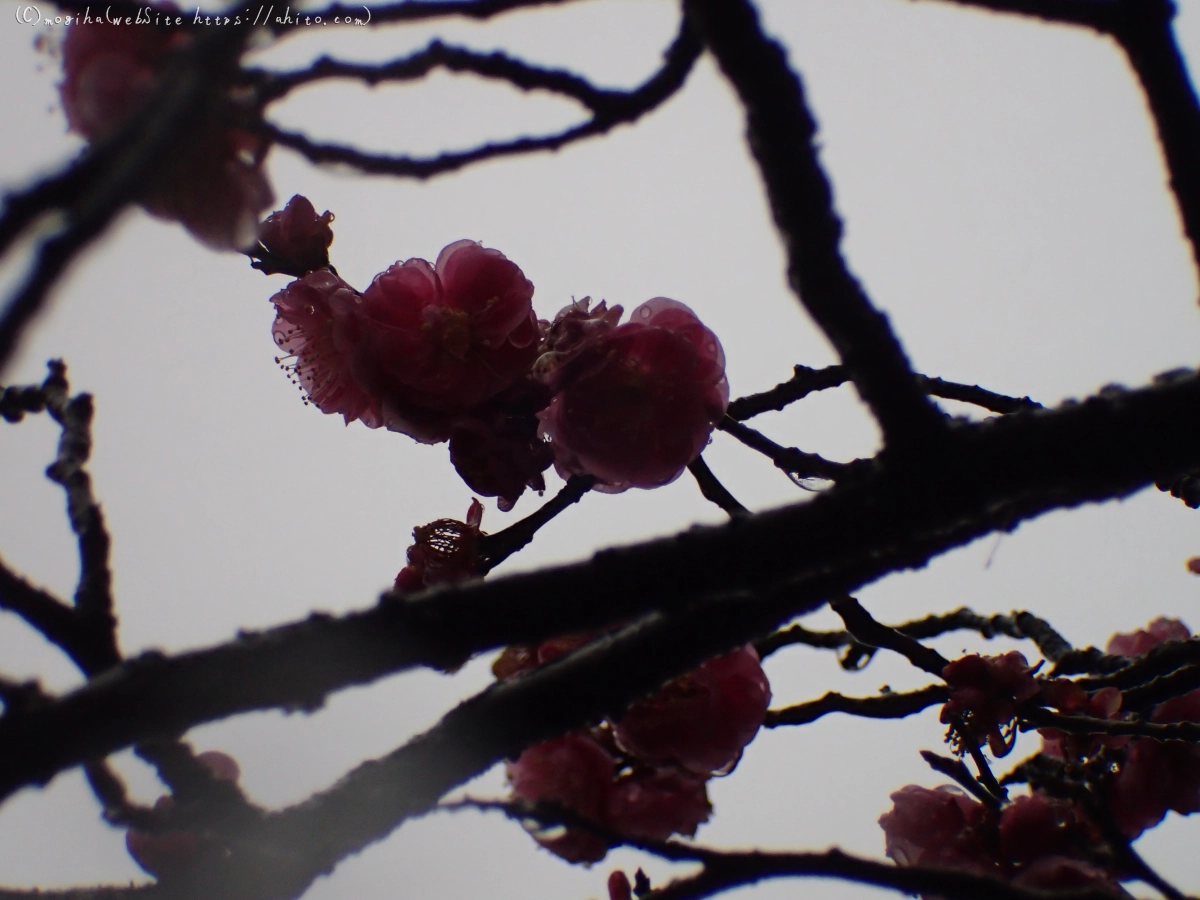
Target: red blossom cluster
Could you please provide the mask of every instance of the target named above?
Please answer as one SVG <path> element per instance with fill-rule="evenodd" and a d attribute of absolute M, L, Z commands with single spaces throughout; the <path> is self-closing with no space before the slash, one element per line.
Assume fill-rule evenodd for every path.
<path fill-rule="evenodd" d="M 772 692 L 753 647 L 747 646 L 702 665 L 631 708 L 622 719 L 529 748 L 507 767 L 514 797 L 527 802 L 554 804 L 613 833 L 631 837 L 663 840 L 674 834 L 691 836 L 712 812 L 706 789 L 707 779 L 731 771 L 763 722 Z M 495 663 L 493 670 L 502 681 L 558 659 L 593 640 L 589 634 L 556 639 L 531 648 L 509 648 Z M 534 835 L 541 845 L 570 862 L 595 862 L 606 856 L 608 844 L 594 833 L 578 826 L 539 831 Z"/>
<path fill-rule="evenodd" d="M 272 298 L 277 314 L 272 334 L 285 355 L 281 362 L 317 408 L 373 428 L 385 427 L 426 443 L 448 442 L 451 462 L 474 493 L 498 497 L 501 510 L 508 510 L 527 487 L 544 491 L 543 472 L 553 463 L 562 475 L 585 474 L 595 477 L 597 489 L 610 492 L 661 486 L 675 479 L 700 453 L 727 407 L 729 393 L 720 343 L 684 304 L 658 297 L 637 308 L 630 321 L 620 326 L 621 307 L 572 303 L 551 322 L 538 319 L 532 308 L 533 284 L 499 251 L 465 239 L 445 247 L 433 264 L 417 257 L 389 267 L 360 294 L 326 266 L 331 214 L 318 217 L 308 200 L 295 196 L 285 210 L 270 217 L 260 233 L 264 261 L 293 261 L 292 273 L 306 272 Z M 284 271 L 283 262 L 268 270 Z"/>
<path fill-rule="evenodd" d="M 1015 733 L 1012 726 L 1019 705 L 1036 696 L 1039 689 L 1031 668 L 1023 654 L 1014 651 L 998 656 L 986 657 L 975 654 L 963 657 L 946 666 L 942 674 L 950 690 L 950 698 L 941 711 L 941 723 L 950 724 L 957 719 L 964 723 L 970 737 L 953 730 L 956 742 L 967 740 L 986 741 L 992 753 L 998 757 L 1008 755 L 1015 743 Z"/>
<path fill-rule="evenodd" d="M 168 878 L 185 873 L 219 857 L 226 852 L 220 842 L 211 837 L 188 830 L 167 828 L 150 832 L 131 828 L 126 835 L 127 851 L 143 870 L 159 879 Z M 207 751 L 197 755 L 196 760 L 207 769 L 216 780 L 236 783 L 240 776 L 240 768 L 233 758 L 219 751 Z M 173 797 L 164 794 L 155 802 L 154 809 L 168 824 L 177 807 Z"/>
<path fill-rule="evenodd" d="M 273 193 L 262 166 L 270 144 L 247 128 L 228 124 L 240 101 L 231 91 L 221 106 L 216 106 L 200 121 L 189 123 L 187 139 L 175 142 L 167 159 L 159 163 L 142 185 L 140 200 L 146 210 L 162 218 L 180 222 L 197 238 L 214 249 L 241 249 L 253 242 L 259 214 L 273 202 Z M 64 79 L 60 86 L 60 95 L 70 128 L 90 141 L 100 141 L 110 136 L 140 110 L 156 89 L 173 53 L 188 46 L 194 38 L 186 31 L 147 24 L 132 27 L 99 22 L 73 23 L 68 27 L 62 49 Z M 240 118 L 253 118 L 252 110 L 240 109 Z M 178 9 L 172 4 L 163 4 L 162 9 Z"/>
<path fill-rule="evenodd" d="M 1200 812 L 1200 747 L 1192 743 L 1164 742 L 1149 738 L 1130 740 L 1107 738 L 1107 746 L 1125 746 L 1125 753 L 1111 785 L 1109 800 L 1116 821 L 1126 835 L 1133 838 L 1160 823 L 1169 810 L 1185 815 Z M 1190 629 L 1179 620 L 1157 618 L 1144 630 L 1114 636 L 1106 647 L 1109 654 L 1133 657 L 1144 655 L 1165 642 L 1190 640 Z M 1154 723 L 1200 722 L 1200 689 L 1166 701 L 1149 710 L 1145 718 Z M 1097 751 L 1095 745 L 1086 747 L 1070 747 L 1082 758 Z M 1054 736 L 1049 736 L 1044 752 L 1055 753 Z M 1106 718 L 1114 718 L 1120 706 L 1114 706 Z"/>
<path fill-rule="evenodd" d="M 929 789 L 911 784 L 892 794 L 893 808 L 878 820 L 884 831 L 887 855 L 899 865 L 951 868 L 1004 879 L 1022 888 L 1041 889 L 1098 888 L 1111 890 L 1114 896 L 1126 896 L 1118 884 L 1120 874 L 1092 851 L 1101 843 L 1099 831 L 1075 804 L 1038 793 L 1018 798 L 998 812 L 951 786 Z"/>
<path fill-rule="evenodd" d="M 994 810 L 951 786 L 931 790 L 911 784 L 892 795 L 893 808 L 879 820 L 885 834 L 887 855 L 901 865 L 955 868 L 1002 878 L 1022 887 L 1050 889 L 1098 887 L 1126 897 L 1117 882 L 1131 874 L 1117 869 L 1100 830 L 1078 804 L 1037 791 Z M 1076 769 L 1101 752 L 1110 753 L 1101 789 L 1115 823 L 1129 840 L 1160 823 L 1169 809 L 1184 814 L 1200 812 L 1200 747 L 1190 743 L 1123 736 L 1069 734 L 1054 728 L 1042 728 L 1043 753 Z M 1101 719 L 1128 718 L 1120 689 L 1109 685 L 1090 691 L 1066 678 L 1038 679 L 1022 654 L 1011 652 L 997 657 L 966 656 L 948 665 L 942 674 L 950 688 L 950 700 L 942 710 L 942 722 L 962 722 L 975 739 L 985 738 L 995 756 L 1006 755 L 1012 748 L 1012 726 L 1022 704 L 1035 701 L 1067 715 Z M 1170 641 L 1190 640 L 1190 630 L 1180 621 L 1159 617 L 1144 630 L 1112 637 L 1107 648 L 1108 655 L 1139 657 Z M 1200 722 L 1199 689 L 1158 704 L 1143 715 L 1150 723 Z"/>

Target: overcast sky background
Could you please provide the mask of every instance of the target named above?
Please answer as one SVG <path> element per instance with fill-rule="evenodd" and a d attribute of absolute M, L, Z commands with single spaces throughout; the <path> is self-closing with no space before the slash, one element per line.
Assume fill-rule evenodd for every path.
<path fill-rule="evenodd" d="M 846 230 L 846 257 L 878 305 L 887 311 L 919 371 L 1053 403 L 1115 383 L 1134 385 L 1200 357 L 1197 286 L 1143 100 L 1118 49 L 1089 33 L 928 2 L 897 0 L 763 0 L 763 17 L 805 79 Z M 428 447 L 306 408 L 273 362 L 270 297 L 287 279 L 253 272 L 242 257 L 209 253 L 179 228 L 133 210 L 74 267 L 5 376 L 7 383 L 41 381 L 48 357 L 68 361 L 73 388 L 96 395 L 94 483 L 109 518 L 123 650 L 180 650 L 228 640 L 238 630 L 368 606 L 400 569 L 413 526 L 466 511 L 471 495 L 450 467 L 444 446 Z M 723 341 L 735 397 L 785 380 L 793 364 L 828 365 L 835 357 L 786 288 L 783 261 L 731 91 L 705 59 L 677 98 L 639 124 L 557 153 L 493 162 L 425 184 L 320 171 L 288 152 L 274 151 L 269 166 L 280 204 L 297 191 L 336 213 L 333 263 L 360 290 L 386 266 L 468 236 L 507 253 L 536 285 L 535 307 L 544 317 L 585 294 L 630 308 L 657 294 L 687 302 Z M 862 603 L 887 622 L 968 605 L 984 614 L 1029 607 L 1083 646 L 1166 613 L 1200 628 L 1200 582 L 1183 565 L 1200 551 L 1200 514 L 1153 490 L 1124 501 L 1046 516 L 864 589 Z M 883 852 L 877 818 L 903 783 L 941 784 L 916 753 L 941 744 L 936 709 L 898 723 L 837 717 L 759 736 L 734 774 L 710 784 L 716 815 L 698 834 L 706 845 Z M 189 741 L 236 756 L 250 797 L 271 807 L 295 802 L 434 723 L 450 705 L 490 682 L 489 657 L 450 677 L 418 671 L 335 696 L 318 715 L 256 714 L 192 731 Z M 501 818 L 464 813 L 412 821 L 311 889 L 313 900 L 488 896 L 489 900 L 579 900 L 603 896 L 608 869 L 643 865 L 659 880 L 669 869 L 623 850 L 590 871 L 558 861 Z M 262 54 L 262 65 L 296 66 L 329 48 L 345 58 L 384 59 L 419 47 L 433 36 L 579 70 L 603 85 L 632 86 L 654 70 L 677 25 L 671 0 L 591 0 L 475 24 L 454 23 L 384 30 L 311 29 Z M 374 89 L 339 83 L 306 90 L 271 112 L 276 122 L 374 149 L 423 153 L 560 128 L 582 116 L 569 102 L 438 74 L 417 85 Z M 144 879 L 75 772 L 9 800 L 0 812 L 0 884 L 59 887 Z M 64 596 L 71 594 L 78 568 L 59 490 L 41 477 L 59 434 L 43 416 L 0 428 L 0 552 L 11 565 Z M 32 49 L 37 30 L 0 18 L 0 184 L 17 187 L 77 151 L 56 100 L 57 67 Z M 687 476 L 662 490 L 585 497 L 503 568 L 514 572 L 721 518 Z M 775 439 L 840 459 L 873 453 L 878 433 L 851 390 L 843 387 L 756 422 Z M 923 686 L 927 678 L 883 657 L 857 676 L 840 672 L 832 655 L 794 647 L 768 662 L 777 707 L 837 690 L 861 694 Z M 736 497 L 757 509 L 806 497 L 763 459 L 718 434 L 705 456 Z M 0 613 L 0 671 L 65 689 L 79 680 L 63 657 L 12 616 Z M 1195 823 L 1172 816 L 1137 847 L 1185 890 L 1200 891 Z M 874 890 L 839 884 L 780 882 L 740 892 L 756 898 L 882 896 Z M 1200 57 L 1200 0 L 1182 0 L 1178 31 L 1193 66 Z M 125 753 L 117 761 L 145 802 L 163 792 L 151 773 Z M 528 494 L 508 517 L 488 502 L 483 526 L 494 531 L 541 502 Z M 469 788 L 477 796 L 504 790 L 499 767 Z M 958 634 L 936 644 L 949 655 L 983 643 Z M 27 256 L 0 270 L 4 288 L 21 275 Z M 1023 737 L 1012 760 L 1037 750 L 1037 738 Z"/>

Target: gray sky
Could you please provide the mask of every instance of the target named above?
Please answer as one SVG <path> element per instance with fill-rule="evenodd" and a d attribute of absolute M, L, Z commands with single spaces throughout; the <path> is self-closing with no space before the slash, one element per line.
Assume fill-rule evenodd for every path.
<path fill-rule="evenodd" d="M 1197 287 L 1143 101 L 1118 50 L 1090 34 L 928 2 L 895 0 L 764 0 L 764 18 L 806 80 L 846 230 L 849 263 L 896 327 L 920 371 L 1052 403 L 1198 361 Z M 46 358 L 66 358 L 75 388 L 96 394 L 94 482 L 110 522 L 123 650 L 196 648 L 309 613 L 366 607 L 395 575 L 415 524 L 465 513 L 471 495 L 451 469 L 444 446 L 429 448 L 306 408 L 273 362 L 270 296 L 287 282 L 201 248 L 179 228 L 131 211 L 73 270 L 8 374 L 10 381 L 40 381 Z M 782 260 L 730 90 L 705 60 L 679 96 L 639 125 L 555 154 L 494 162 L 425 184 L 318 171 L 288 152 L 274 151 L 269 165 L 280 204 L 297 191 L 336 213 L 333 262 L 359 288 L 397 259 L 435 256 L 443 245 L 467 236 L 506 252 L 536 285 L 535 306 L 544 317 L 585 294 L 630 307 L 659 294 L 687 302 L 723 341 L 734 396 L 786 379 L 792 364 L 827 365 L 834 356 L 786 289 Z M 1084 646 L 1166 613 L 1200 628 L 1200 584 L 1183 566 L 1200 548 L 1200 514 L 1153 490 L 1121 502 L 1050 515 L 864 589 L 862 603 L 888 622 L 967 604 L 983 614 L 1029 607 Z M 716 816 L 698 835 L 706 844 L 883 852 L 876 820 L 903 783 L 939 784 L 916 751 L 940 746 L 936 709 L 896 724 L 837 717 L 760 736 L 733 775 L 710 784 Z M 270 806 L 297 801 L 366 757 L 385 753 L 491 679 L 484 659 L 451 678 L 420 671 L 337 696 L 317 716 L 260 714 L 198 729 L 188 737 L 201 749 L 223 749 L 239 759 L 250 796 Z M 486 896 L 495 900 L 601 897 L 610 867 L 667 869 L 620 851 L 591 871 L 561 863 L 501 819 L 465 813 L 412 822 L 311 889 L 318 900 Z M 316 28 L 263 54 L 263 64 L 293 66 L 330 47 L 343 56 L 377 60 L 423 45 L 432 35 L 581 70 L 601 84 L 632 85 L 654 70 L 675 29 L 675 5 L 667 0 L 591 0 L 557 9 L 511 15 L 491 23 L 348 32 Z M 569 103 L 440 74 L 419 85 L 368 90 L 342 83 L 308 90 L 274 111 L 275 121 L 370 148 L 428 152 L 560 127 L 580 117 Z M 141 879 L 118 833 L 103 824 L 79 774 L 12 798 L 0 812 L 0 883 L 47 887 Z M 0 551 L 11 564 L 59 593 L 70 594 L 78 569 L 59 491 L 41 477 L 58 435 L 46 420 L 0 428 Z M 32 50 L 35 31 L 0 19 L 1 183 L 17 186 L 77 150 L 56 102 L 56 68 Z M 685 478 L 659 491 L 584 498 L 503 569 L 530 568 L 722 517 Z M 775 439 L 840 459 L 873 452 L 877 432 L 850 389 L 837 389 L 758 422 Z M 835 690 L 920 687 L 925 679 L 884 658 L 856 677 L 841 673 L 832 657 L 794 648 L 768 662 L 777 706 Z M 764 460 L 718 434 L 705 457 L 737 497 L 756 509 L 803 499 L 803 494 Z M 63 689 L 77 680 L 66 661 L 12 617 L 0 614 L 0 669 Z M 1200 891 L 1194 824 L 1173 816 L 1137 846 L 1186 890 Z M 742 892 L 746 896 L 864 897 L 874 891 L 841 885 L 783 882 Z M 1200 58 L 1200 0 L 1181 0 L 1180 35 L 1193 60 Z M 119 763 L 145 801 L 162 791 L 147 769 L 125 756 Z M 528 495 L 508 517 L 488 503 L 483 527 L 496 529 L 539 503 Z M 477 796 L 503 790 L 498 769 L 470 787 Z M 980 643 L 958 635 L 937 644 L 948 655 Z M 25 259 L 0 270 L 3 286 L 20 275 Z"/>

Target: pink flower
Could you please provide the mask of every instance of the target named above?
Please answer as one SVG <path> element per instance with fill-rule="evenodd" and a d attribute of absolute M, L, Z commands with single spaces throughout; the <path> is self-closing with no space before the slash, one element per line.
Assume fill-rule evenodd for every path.
<path fill-rule="evenodd" d="M 609 896 L 609 900 L 632 900 L 632 887 L 628 878 L 622 870 L 614 870 L 610 874 L 607 880 L 607 888 Z"/>
<path fill-rule="evenodd" d="M 359 318 L 362 299 L 348 284 L 327 269 L 320 269 L 290 284 L 271 298 L 277 312 L 272 332 L 276 345 L 287 355 L 277 360 L 305 392 L 308 401 L 326 414 L 342 414 L 347 424 L 357 419 L 373 429 L 383 424 L 379 401 L 363 390 L 352 374 L 352 355 L 360 340 Z"/>
<path fill-rule="evenodd" d="M 270 145 L 252 133 L 233 129 L 221 129 L 215 125 L 209 128 L 198 128 L 193 137 L 181 146 L 152 174 L 142 195 L 142 204 L 148 212 L 163 219 L 181 222 L 194 237 L 213 249 L 247 249 L 255 242 L 260 213 L 272 205 L 275 196 L 262 167 Z"/>
<path fill-rule="evenodd" d="M 655 840 L 665 840 L 675 834 L 693 836 L 699 825 L 708 820 L 712 809 L 706 790 L 706 778 L 689 773 L 662 768 L 640 767 L 612 784 L 607 801 L 606 821 L 613 830 L 624 835 Z"/>
<path fill-rule="evenodd" d="M 498 496 L 501 511 L 510 511 L 527 486 L 541 494 L 546 488 L 542 473 L 553 463 L 553 451 L 539 436 L 535 413 L 549 402 L 549 389 L 526 377 L 466 416 L 456 419 L 449 440 L 450 459 L 456 470 L 471 490 L 484 496 Z"/>
<path fill-rule="evenodd" d="M 616 493 L 632 487 L 653 488 L 673 481 L 699 455 L 727 408 L 729 391 L 720 343 L 687 306 L 660 296 L 636 308 L 627 324 L 611 328 L 612 313 L 599 308 L 593 313 L 564 311 L 551 329 L 560 328 L 561 340 L 544 353 L 537 371 L 556 393 L 548 408 L 539 414 L 542 432 L 550 438 L 560 475 L 591 474 L 600 481 L 597 489 Z"/>
<path fill-rule="evenodd" d="M 294 195 L 283 210 L 273 212 L 258 228 L 259 252 L 254 253 L 262 260 L 253 265 L 268 274 L 281 273 L 301 277 L 309 272 L 329 266 L 328 249 L 333 240 L 332 223 L 334 216 L 328 210 L 318 217 L 311 202 L 303 195 Z"/>
<path fill-rule="evenodd" d="M 354 373 L 364 388 L 383 402 L 389 427 L 427 443 L 437 443 L 450 437 L 455 416 L 464 414 L 500 393 L 528 373 L 536 357 L 539 328 L 531 303 L 534 288 L 518 267 L 498 251 L 464 239 L 444 248 L 434 266 L 421 259 L 411 259 L 376 276 L 364 295 L 361 314 L 362 342 L 354 354 Z"/>
<path fill-rule="evenodd" d="M 753 647 L 748 645 L 734 652 L 707 662 L 697 669 L 673 681 L 652 697 L 634 704 L 613 728 L 620 749 L 641 759 L 653 762 L 673 761 L 694 773 L 705 775 L 728 772 L 735 766 L 744 747 L 754 738 L 764 719 L 771 696 L 769 683 Z"/>
<path fill-rule="evenodd" d="M 879 823 L 885 834 L 886 855 L 901 866 L 934 866 L 966 870 L 982 874 L 998 874 L 1001 869 L 987 834 L 990 825 L 988 809 L 958 789 L 947 786 L 931 789 L 909 784 L 891 795 L 894 808 L 880 818 Z"/>
<path fill-rule="evenodd" d="M 1106 649 L 1108 654 L 1132 657 L 1143 655 L 1164 643 L 1172 641 L 1185 641 L 1191 638 L 1190 629 L 1179 620 L 1160 617 L 1150 623 L 1145 630 L 1116 634 L 1109 641 Z"/>
<path fill-rule="evenodd" d="M 99 22 L 69 25 L 62 48 L 64 80 L 58 88 L 70 128 L 89 140 L 105 137 L 119 126 L 146 101 L 155 88 L 162 65 L 170 54 L 191 41 L 191 35 L 176 28 L 166 29 L 148 25 L 134 27 Z M 163 4 L 162 9 L 177 9 L 173 4 Z"/>
<path fill-rule="evenodd" d="M 1041 697 L 1043 702 L 1056 708 L 1065 715 L 1077 715 L 1103 719 L 1118 718 L 1122 700 L 1121 691 L 1114 687 L 1103 688 L 1090 695 L 1075 683 L 1065 679 L 1052 679 L 1041 683 Z M 1038 730 L 1043 739 L 1043 753 L 1059 759 L 1082 759 L 1090 757 L 1104 747 L 1118 749 L 1127 745 L 1130 739 L 1124 736 L 1081 735 L 1068 733 L 1052 728 L 1044 728 Z"/>
<path fill-rule="evenodd" d="M 214 249 L 246 248 L 254 241 L 259 213 L 273 202 L 273 192 L 261 167 L 270 144 L 253 132 L 227 126 L 225 112 L 237 102 L 230 95 L 223 98 L 227 107 L 194 121 L 145 177 L 140 200 L 148 213 L 182 223 L 195 237 Z M 192 41 L 189 33 L 148 25 L 133 26 L 75 22 L 68 28 L 63 47 L 64 80 L 59 89 L 70 128 L 90 140 L 101 140 L 111 135 L 151 98 L 170 54 Z M 253 116 L 254 110 L 241 110 L 242 114 Z M 162 8 L 177 10 L 168 3 Z"/>
<path fill-rule="evenodd" d="M 1200 746 L 1181 742 L 1162 742 L 1144 737 L 1132 742 L 1112 784 L 1110 799 L 1115 817 L 1125 834 L 1132 838 L 1162 821 L 1168 811 L 1172 810 L 1184 815 L 1200 812 Z M 1149 718 L 1156 724 L 1186 721 L 1200 722 L 1200 689 L 1165 702 L 1156 707 Z"/>
<path fill-rule="evenodd" d="M 464 522 L 451 519 L 440 519 L 414 529 L 414 544 L 407 549 L 407 564 L 398 574 L 395 580 L 395 589 L 401 591 L 416 591 L 435 584 L 452 583 L 478 574 L 480 527 L 483 509 L 479 501 L 473 499 Z"/>
<path fill-rule="evenodd" d="M 955 716 L 962 717 L 976 738 L 985 738 L 993 754 L 1001 758 L 1012 750 L 1012 741 L 1005 738 L 1002 729 L 1011 725 L 1019 705 L 1037 695 L 1039 688 L 1025 657 L 1015 650 L 1000 656 L 984 657 L 976 654 L 968 655 L 947 665 L 942 674 L 951 690 L 950 699 L 942 709 L 941 721 L 948 725 Z"/>
<path fill-rule="evenodd" d="M 1075 804 L 1065 800 L 1051 798 L 1041 793 L 1035 793 L 1029 796 L 1018 797 L 1002 811 L 998 827 L 1000 855 L 1007 862 L 1017 865 L 1024 865 L 1047 856 L 1078 856 L 1086 852 L 1088 847 L 1102 840 L 1100 833 Z"/>
<path fill-rule="evenodd" d="M 603 822 L 616 765 L 615 759 L 587 733 L 576 733 L 526 749 L 518 759 L 506 766 L 514 797 L 533 803 L 557 804 L 586 819 L 599 824 Z M 605 841 L 581 828 L 566 828 L 565 833 L 535 834 L 535 838 L 547 849 L 570 862 L 597 862 L 605 856 L 608 848 Z"/>

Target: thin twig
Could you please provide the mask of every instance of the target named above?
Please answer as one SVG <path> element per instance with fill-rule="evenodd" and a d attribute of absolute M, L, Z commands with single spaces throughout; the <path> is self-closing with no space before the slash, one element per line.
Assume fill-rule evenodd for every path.
<path fill-rule="evenodd" d="M 729 514 L 731 518 L 747 514 L 749 510 L 736 499 L 716 477 L 701 456 L 688 465 L 688 469 L 694 477 L 703 496 Z"/>
<path fill-rule="evenodd" d="M 850 381 L 849 370 L 841 364 L 818 369 L 796 364 L 793 377 L 767 391 L 736 399 L 730 403 L 727 413 L 734 420 L 743 421 L 768 411 L 778 411 L 814 392 L 837 387 Z M 1028 396 L 1019 398 L 1000 394 L 981 387 L 927 376 L 919 375 L 918 380 L 923 390 L 934 396 L 966 402 L 1000 414 L 1044 408 Z"/>
<path fill-rule="evenodd" d="M 941 654 L 931 648 L 926 647 L 910 636 L 876 621 L 854 598 L 847 595 L 830 600 L 830 606 L 843 620 L 849 633 L 859 642 L 867 646 L 888 649 L 905 656 L 913 665 L 939 677 L 949 663 Z"/>
<path fill-rule="evenodd" d="M 632 123 L 670 98 L 681 88 L 700 53 L 700 46 L 685 20 L 676 39 L 667 52 L 664 64 L 657 73 L 639 87 L 629 92 L 613 92 L 589 121 L 554 134 L 486 144 L 464 151 L 444 153 L 434 157 L 418 157 L 371 154 L 350 146 L 314 142 L 301 133 L 286 131 L 265 122 L 260 129 L 266 138 L 298 152 L 313 163 L 346 165 L 368 174 L 382 174 L 423 179 L 457 170 L 471 164 L 493 158 L 559 149 L 578 140 L 605 133 L 622 124 Z"/>
<path fill-rule="evenodd" d="M 961 760 L 950 757 L 946 757 L 923 749 L 920 754 L 926 763 L 936 771 L 949 777 L 982 802 L 992 808 L 998 810 L 1001 805 L 1001 800 L 985 787 L 972 775 L 967 767 Z"/>
<path fill-rule="evenodd" d="M 1008 798 L 1007 790 L 998 782 L 981 748 L 979 739 L 963 717 L 957 714 L 948 713 L 948 708 L 943 710 L 944 722 L 948 721 L 955 733 L 957 733 L 959 746 L 968 752 L 977 768 L 977 779 L 984 789 L 994 794 L 1001 803 L 1006 802 Z"/>
<path fill-rule="evenodd" d="M 522 90 L 543 90 L 573 99 L 597 115 L 604 116 L 617 112 L 628 103 L 629 92 L 597 88 L 581 76 L 567 70 L 538 67 L 500 52 L 482 53 L 434 40 L 424 49 L 408 56 L 380 64 L 344 62 L 323 55 L 305 69 L 289 72 L 250 70 L 246 74 L 255 85 L 260 104 L 271 103 L 299 87 L 327 79 L 355 79 L 371 86 L 390 81 L 407 81 L 422 78 L 439 67 L 455 72 L 466 72 L 506 82 Z"/>
<path fill-rule="evenodd" d="M 1191 722 L 1157 723 L 1142 721 L 1113 720 L 1077 715 L 1062 715 L 1043 708 L 1034 707 L 1021 712 L 1022 730 L 1030 730 L 1034 728 L 1051 728 L 1074 734 L 1101 734 L 1150 738 L 1163 741 L 1200 742 L 1200 723 Z"/>
<path fill-rule="evenodd" d="M 848 697 L 836 692 L 830 692 L 817 700 L 767 712 L 764 727 L 772 727 L 807 724 L 831 713 L 840 712 L 863 717 L 882 719 L 903 718 L 935 705 L 946 702 L 949 698 L 949 689 L 944 685 L 935 684 L 916 691 L 899 693 L 888 693 L 865 698 Z"/>
<path fill-rule="evenodd" d="M 777 468 L 798 477 L 816 477 L 834 480 L 845 476 L 851 468 L 849 464 L 834 462 L 815 454 L 779 445 L 756 430 L 736 421 L 727 415 L 716 427 L 729 434 L 745 445 L 763 454 L 773 461 Z"/>
<path fill-rule="evenodd" d="M 778 411 L 814 392 L 837 387 L 850 381 L 849 370 L 843 365 L 835 365 L 817 369 L 797 364 L 793 369 L 794 374 L 788 381 L 780 383 L 770 390 L 736 399 L 730 402 L 727 413 L 734 421 L 742 421 L 769 411 Z"/>
<path fill-rule="evenodd" d="M 481 536 L 479 543 L 480 564 L 478 574 L 486 574 L 510 556 L 529 544 L 538 530 L 566 509 L 581 499 L 594 486 L 595 480 L 592 476 L 573 476 L 556 495 L 531 514 L 499 532 Z"/>

